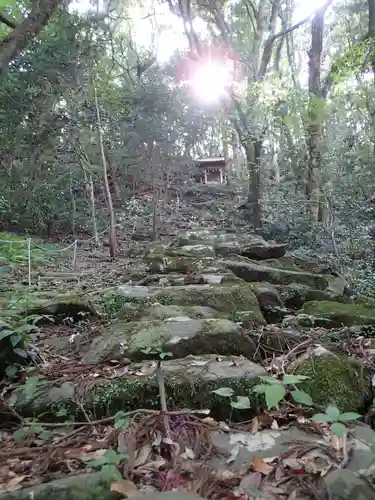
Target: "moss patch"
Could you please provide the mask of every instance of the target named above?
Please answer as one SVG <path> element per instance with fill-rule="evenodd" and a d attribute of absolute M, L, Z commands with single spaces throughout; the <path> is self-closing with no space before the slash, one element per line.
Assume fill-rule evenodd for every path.
<path fill-rule="evenodd" d="M 224 386 L 232 388 L 236 396 L 250 396 L 252 412 L 257 412 L 262 403 L 260 398 L 250 392 L 252 387 L 256 384 L 255 380 L 250 380 L 246 377 L 235 379 L 218 379 L 214 381 L 194 380 L 181 381 L 179 377 L 165 377 L 165 384 L 167 399 L 167 407 L 171 410 L 186 408 L 193 409 L 210 409 L 215 418 L 224 419 L 230 417 L 231 411 L 229 398 L 223 398 L 211 392 Z M 112 415 L 118 410 L 129 411 L 137 408 L 160 409 L 160 400 L 158 383 L 155 377 L 151 377 L 147 381 L 116 379 L 102 386 L 97 386 L 91 394 L 88 404 L 96 418 Z M 238 411 L 231 415 L 233 419 L 241 420 L 249 416 L 243 411 Z"/>
<path fill-rule="evenodd" d="M 213 394 L 213 390 L 223 387 L 232 387 L 235 396 L 249 396 L 252 403 L 252 411 L 256 411 L 260 405 L 264 407 L 263 399 L 249 391 L 259 381 L 258 377 L 267 373 L 264 368 L 242 357 L 222 357 L 218 360 L 215 354 L 200 356 L 191 356 L 181 359 L 163 361 L 162 366 L 164 372 L 168 409 L 211 409 L 216 417 L 226 418 L 230 413 L 229 399 Z M 141 408 L 150 409 L 160 409 L 159 387 L 156 375 L 156 364 L 134 363 L 129 369 L 129 373 L 115 379 L 96 381 L 97 385 L 90 384 L 87 391 L 80 396 L 86 411 L 92 412 L 95 417 L 109 416 L 120 410 L 129 411 Z M 56 419 L 55 413 L 58 408 L 66 408 L 69 414 L 75 415 L 77 419 L 81 418 L 73 382 L 66 382 L 63 388 L 52 385 L 44 386 L 31 400 L 17 399 L 14 407 L 24 416 L 38 416 L 44 420 Z M 238 418 L 245 418 L 244 411 L 236 414 Z"/>
<path fill-rule="evenodd" d="M 125 323 L 121 322 L 106 327 L 102 335 L 97 337 L 92 343 L 88 352 L 84 357 L 84 361 L 88 363 L 98 363 L 111 360 L 121 360 L 124 356 L 132 360 L 140 360 L 155 357 L 155 353 L 162 352 L 169 352 L 174 358 L 182 358 L 189 355 L 199 355 L 207 353 L 214 353 L 220 355 L 243 355 L 251 359 L 256 350 L 256 345 L 244 332 L 238 325 L 226 319 L 204 319 L 198 320 L 187 318 L 172 319 L 165 321 L 156 320 Z"/>
<path fill-rule="evenodd" d="M 330 320 L 332 327 L 336 327 L 356 325 L 368 325 L 375 324 L 375 311 L 361 305 L 326 301 L 313 301 L 305 303 L 299 312 L 305 314 L 313 315 L 320 318 L 324 318 Z"/>
<path fill-rule="evenodd" d="M 308 376 L 310 378 L 299 385 L 298 388 L 305 391 L 310 394 L 314 402 L 325 407 L 330 404 L 335 405 L 342 411 L 355 411 L 360 412 L 363 408 L 364 401 L 367 396 L 371 386 L 371 379 L 358 362 L 344 356 L 329 355 L 320 357 L 314 356 L 304 362 L 295 370 L 295 374 Z"/>
<path fill-rule="evenodd" d="M 163 304 L 185 305 L 192 306 L 197 305 L 210 307 L 224 313 L 231 314 L 239 310 L 253 311 L 256 318 L 259 324 L 265 324 L 265 320 L 260 310 L 258 301 L 250 285 L 243 283 L 239 284 L 227 284 L 207 286 L 172 287 L 159 294 L 156 298 Z"/>
<path fill-rule="evenodd" d="M 34 500 L 49 500 L 52 498 L 57 498 L 60 500 L 116 500 L 120 498 L 118 494 L 110 491 L 110 485 L 111 481 L 100 472 L 96 473 L 85 473 L 63 477 L 57 480 L 48 483 L 44 483 L 12 492 L 8 492 L 2 496 L 0 493 L 0 498 L 4 500 L 29 500 L 31 497 Z"/>

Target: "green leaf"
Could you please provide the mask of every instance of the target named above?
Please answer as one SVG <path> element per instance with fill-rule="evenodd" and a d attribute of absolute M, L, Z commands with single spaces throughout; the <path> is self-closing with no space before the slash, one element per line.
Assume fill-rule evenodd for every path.
<path fill-rule="evenodd" d="M 13 330 L 9 330 L 5 329 L 0 332 L 0 341 L 14 334 L 14 332 Z"/>
<path fill-rule="evenodd" d="M 375 455 L 375 438 L 374 438 L 371 443 L 371 450 Z"/>
<path fill-rule="evenodd" d="M 24 439 L 26 434 L 25 431 L 21 430 L 16 430 L 12 435 L 13 439 L 16 441 L 20 441 Z"/>
<path fill-rule="evenodd" d="M 92 467 L 98 467 L 103 465 L 107 462 L 102 458 L 98 459 L 89 460 L 87 463 L 87 466 Z"/>
<path fill-rule="evenodd" d="M 279 385 L 282 384 L 282 381 L 274 377 L 266 376 L 260 376 L 259 379 L 265 382 L 267 382 L 271 384 Z"/>
<path fill-rule="evenodd" d="M 283 383 L 287 385 L 290 384 L 297 384 L 309 378 L 308 376 L 296 375 L 290 375 L 286 374 L 283 378 Z"/>
<path fill-rule="evenodd" d="M 340 412 L 338 408 L 332 405 L 328 405 L 326 409 L 326 413 L 330 418 L 332 421 L 336 421 L 339 417 L 340 416 Z"/>
<path fill-rule="evenodd" d="M 126 417 L 126 413 L 123 411 L 118 411 L 117 413 L 116 411 L 115 417 L 114 415 L 115 420 L 122 418 L 125 418 Z"/>
<path fill-rule="evenodd" d="M 212 391 L 214 393 L 220 396 L 225 397 L 232 397 L 234 393 L 234 390 L 231 388 L 227 387 L 223 387 Z"/>
<path fill-rule="evenodd" d="M 16 333 L 10 337 L 12 347 L 15 347 L 22 339 L 20 334 Z"/>
<path fill-rule="evenodd" d="M 327 414 L 319 413 L 312 416 L 312 420 L 316 422 L 331 422 L 332 420 Z"/>
<path fill-rule="evenodd" d="M 277 407 L 280 401 L 284 398 L 285 394 L 285 389 L 283 385 L 275 385 L 277 384 L 269 386 L 266 390 L 265 393 L 266 403 L 269 410 L 273 407 Z"/>
<path fill-rule="evenodd" d="M 27 358 L 27 351 L 26 353 L 25 349 L 20 348 L 16 348 L 12 351 L 16 354 L 23 358 Z"/>
<path fill-rule="evenodd" d="M 252 392 L 259 393 L 259 394 L 267 392 L 266 391 L 268 387 L 269 389 L 269 384 L 259 384 L 257 385 L 256 385 L 252 388 Z"/>
<path fill-rule="evenodd" d="M 338 420 L 342 422 L 348 421 L 355 420 L 361 417 L 361 415 L 355 412 L 347 412 L 340 414 L 340 415 Z"/>
<path fill-rule="evenodd" d="M 132 420 L 130 418 L 124 417 L 126 418 L 122 418 L 115 420 L 114 426 L 116 429 L 120 429 L 120 428 L 124 429 L 129 428 Z"/>
<path fill-rule="evenodd" d="M 49 431 L 45 430 L 43 430 L 43 431 L 39 433 L 38 438 L 42 439 L 43 441 L 47 441 L 51 439 L 53 437 L 53 433 Z"/>
<path fill-rule="evenodd" d="M 6 371 L 6 375 L 10 378 L 13 378 L 16 374 L 18 370 L 17 366 L 13 365 L 11 365 L 7 367 L 5 373 Z"/>
<path fill-rule="evenodd" d="M 313 403 L 311 396 L 307 393 L 303 391 L 299 390 L 293 390 L 295 391 L 291 391 L 291 395 L 294 401 L 297 403 L 304 405 L 311 406 Z"/>
<path fill-rule="evenodd" d="M 248 409 L 251 407 L 249 398 L 246 396 L 237 396 L 237 401 L 232 401 L 231 404 L 232 407 L 238 409 Z"/>
<path fill-rule="evenodd" d="M 56 412 L 56 416 L 59 417 L 63 417 L 68 415 L 68 410 L 65 408 L 61 408 Z"/>
<path fill-rule="evenodd" d="M 103 465 L 101 469 L 101 472 L 103 476 L 103 479 L 107 481 L 117 480 L 121 480 L 123 479 L 121 474 L 115 465 Z"/>
<path fill-rule="evenodd" d="M 336 422 L 331 425 L 331 429 L 334 435 L 335 435 L 339 437 L 343 437 L 346 431 L 346 428 L 344 424 L 337 422 Z"/>

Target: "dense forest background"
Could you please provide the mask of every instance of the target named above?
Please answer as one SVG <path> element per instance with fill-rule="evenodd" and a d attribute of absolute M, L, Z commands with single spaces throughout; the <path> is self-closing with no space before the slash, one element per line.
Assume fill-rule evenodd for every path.
<path fill-rule="evenodd" d="M 2 230 L 51 236 L 85 234 L 95 235 L 110 224 L 115 248 L 115 226 L 125 202 L 137 193 L 148 192 L 160 206 L 183 185 L 192 180 L 194 158 L 215 155 L 230 158 L 229 180 L 247 195 L 246 214 L 255 229 L 271 230 L 271 236 L 299 239 L 298 243 L 332 253 L 343 265 L 359 261 L 353 272 L 355 278 L 359 272 L 370 288 L 373 276 L 371 235 L 375 170 L 375 57 L 373 46 L 375 31 L 375 1 L 325 1 L 313 13 L 304 1 L 281 0 L 206 1 L 138 1 L 67 4 L 58 0 L 35 2 L 21 1 L 6 2 L 0 11 L 0 224 Z M 228 68 L 229 79 L 220 83 L 218 74 L 206 75 L 206 92 L 189 85 L 194 70 L 209 63 Z"/>

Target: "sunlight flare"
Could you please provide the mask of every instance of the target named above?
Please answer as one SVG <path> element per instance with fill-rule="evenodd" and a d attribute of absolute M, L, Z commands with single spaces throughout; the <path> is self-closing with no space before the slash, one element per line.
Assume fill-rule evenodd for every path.
<path fill-rule="evenodd" d="M 216 102 L 228 94 L 227 89 L 232 83 L 233 78 L 229 69 L 225 65 L 217 63 L 209 62 L 197 68 L 192 77 L 191 83 L 194 93 L 198 99 L 208 103 L 211 102 Z"/>

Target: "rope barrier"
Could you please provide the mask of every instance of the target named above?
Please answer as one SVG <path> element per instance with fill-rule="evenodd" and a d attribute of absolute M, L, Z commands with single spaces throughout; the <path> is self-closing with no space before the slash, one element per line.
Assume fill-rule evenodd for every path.
<path fill-rule="evenodd" d="M 77 239 L 71 244 L 61 249 L 49 250 L 42 247 L 33 242 L 31 238 L 24 240 L 0 240 L 0 244 L 4 243 L 5 244 L 17 244 L 26 245 L 27 251 L 28 278 L 28 285 L 31 286 L 32 282 L 31 276 L 32 277 L 31 271 L 32 267 L 31 264 L 31 259 L 32 245 L 46 253 L 54 254 L 58 254 L 63 252 L 71 248 L 73 248 L 72 264 L 72 268 L 75 269 L 76 265 L 77 251 L 78 241 Z"/>

